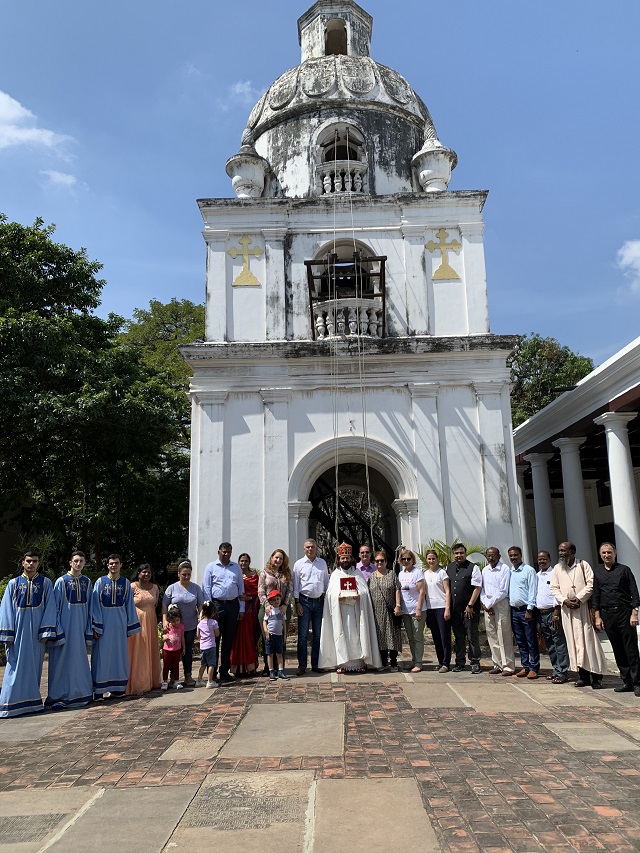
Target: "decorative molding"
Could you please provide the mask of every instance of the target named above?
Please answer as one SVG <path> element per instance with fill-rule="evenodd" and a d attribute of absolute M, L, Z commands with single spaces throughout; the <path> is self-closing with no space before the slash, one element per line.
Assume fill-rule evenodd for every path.
<path fill-rule="evenodd" d="M 408 388 L 413 399 L 437 398 L 441 383 L 437 382 L 427 382 L 425 383 L 409 383 Z"/>
<path fill-rule="evenodd" d="M 259 392 L 265 405 L 281 403 L 289 403 L 291 398 L 292 392 L 292 388 L 275 388 L 273 389 L 261 389 Z"/>

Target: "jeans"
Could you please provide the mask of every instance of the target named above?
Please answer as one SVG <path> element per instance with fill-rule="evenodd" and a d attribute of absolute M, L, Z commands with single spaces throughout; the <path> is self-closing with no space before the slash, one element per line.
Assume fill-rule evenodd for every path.
<path fill-rule="evenodd" d="M 542 635 L 543 635 L 555 676 L 566 679 L 569 668 L 569 659 L 566 641 L 560 619 L 556 622 L 557 627 L 554 628 L 553 621 L 554 611 L 542 613 L 538 611 L 537 615 Z"/>
<path fill-rule="evenodd" d="M 531 671 L 538 672 L 540 667 L 540 661 L 536 623 L 535 618 L 526 619 L 526 609 L 520 610 L 512 608 L 511 616 L 513 631 L 519 651 L 522 668 L 528 672 Z"/>
<path fill-rule="evenodd" d="M 299 667 L 307 669 L 308 635 L 309 627 L 311 624 L 312 637 L 311 660 L 311 668 L 318 669 L 320 640 L 325 595 L 313 599 L 301 594 L 298 600 L 303 612 L 298 618 L 297 658 Z"/>
<path fill-rule="evenodd" d="M 235 599 L 228 601 L 219 600 L 214 600 L 218 614 L 217 617 L 220 633 L 216 647 L 216 669 L 218 669 L 218 661 L 220 658 L 219 675 L 227 677 L 229 675 L 230 657 L 237 627 L 239 608 L 239 600 Z"/>

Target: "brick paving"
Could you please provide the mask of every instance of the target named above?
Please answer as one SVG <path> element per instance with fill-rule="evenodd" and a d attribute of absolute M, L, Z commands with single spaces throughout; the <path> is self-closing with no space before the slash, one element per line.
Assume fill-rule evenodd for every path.
<path fill-rule="evenodd" d="M 359 681 L 355 675 L 338 683 L 309 678 L 271 684 L 263 679 L 249 679 L 212 692 L 204 705 L 150 708 L 146 696 L 98 703 L 77 714 L 65 725 L 65 714 L 59 712 L 60 725 L 51 735 L 32 743 L 4 743 L 0 763 L 0 791 L 87 786 L 114 788 L 198 784 L 215 771 L 246 773 L 283 770 L 312 770 L 318 779 L 412 777 L 416 782 L 443 851 L 508 851 L 579 851 L 590 849 L 618 852 L 640 849 L 640 772 L 634 752 L 575 752 L 543 725 L 548 722 L 612 725 L 611 721 L 640 721 L 640 706 L 622 706 L 608 699 L 609 690 L 597 693 L 604 707 L 541 707 L 539 713 L 479 713 L 472 709 L 413 709 L 398 682 Z M 345 755 L 334 757 L 275 758 L 271 757 L 159 760 L 177 738 L 228 738 L 234 733 L 249 707 L 264 703 L 345 702 Z M 475 676 L 485 688 L 493 682 L 487 675 Z M 436 692 L 443 677 L 428 675 Z M 620 682 L 609 677 L 610 688 Z M 455 675 L 445 677 L 455 686 Z M 576 690 L 570 684 L 558 690 Z"/>

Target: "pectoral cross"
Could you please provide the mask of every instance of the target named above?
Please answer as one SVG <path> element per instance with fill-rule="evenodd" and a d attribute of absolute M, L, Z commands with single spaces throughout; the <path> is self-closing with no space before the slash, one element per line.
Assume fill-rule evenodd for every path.
<path fill-rule="evenodd" d="M 243 266 L 241 271 L 232 283 L 232 286 L 261 286 L 261 283 L 249 269 L 249 257 L 253 256 L 258 259 L 262 256 L 263 252 L 261 248 L 257 246 L 250 249 L 249 247 L 252 241 L 249 235 L 243 234 L 239 241 L 242 248 L 241 250 L 235 247 L 231 248 L 228 253 L 234 260 L 241 255 L 243 262 Z"/>
<path fill-rule="evenodd" d="M 449 235 L 448 231 L 441 227 L 435 235 L 439 239 L 439 243 L 435 243 L 432 239 L 424 246 L 432 253 L 440 249 L 442 262 L 433 275 L 433 280 L 460 280 L 460 278 L 453 268 L 448 264 L 448 251 L 458 252 L 462 247 L 460 243 L 455 239 L 448 243 L 446 241 Z"/>

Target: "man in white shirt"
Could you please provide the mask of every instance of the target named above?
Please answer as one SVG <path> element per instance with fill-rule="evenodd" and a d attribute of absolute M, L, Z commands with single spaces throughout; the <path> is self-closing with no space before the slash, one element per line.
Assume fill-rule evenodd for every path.
<path fill-rule="evenodd" d="M 317 545 L 314 539 L 307 539 L 304 544 L 305 556 L 295 563 L 292 574 L 293 584 L 293 594 L 298 614 L 298 636 L 297 647 L 298 667 L 296 675 L 301 676 L 305 674 L 307 666 L 308 644 L 308 633 L 310 624 L 312 633 L 311 664 L 313 672 L 320 672 L 318 661 L 325 594 L 329 583 L 329 575 L 326 561 L 317 555 Z"/>
<path fill-rule="evenodd" d="M 554 684 L 566 683 L 568 679 L 569 661 L 567 645 L 561 621 L 561 609 L 551 590 L 551 579 L 553 568 L 549 552 L 543 550 L 538 553 L 538 580 L 536 606 L 538 621 L 553 668 L 553 675 L 547 678 Z"/>
<path fill-rule="evenodd" d="M 510 567 L 501 561 L 501 556 L 498 548 L 492 546 L 487 549 L 485 555 L 489 564 L 482 569 L 482 588 L 480 596 L 481 606 L 484 612 L 486 634 L 492 654 L 493 668 L 489 674 L 513 675 L 515 671 L 515 660 L 511 621 L 511 610 L 509 602 L 509 589 Z"/>

